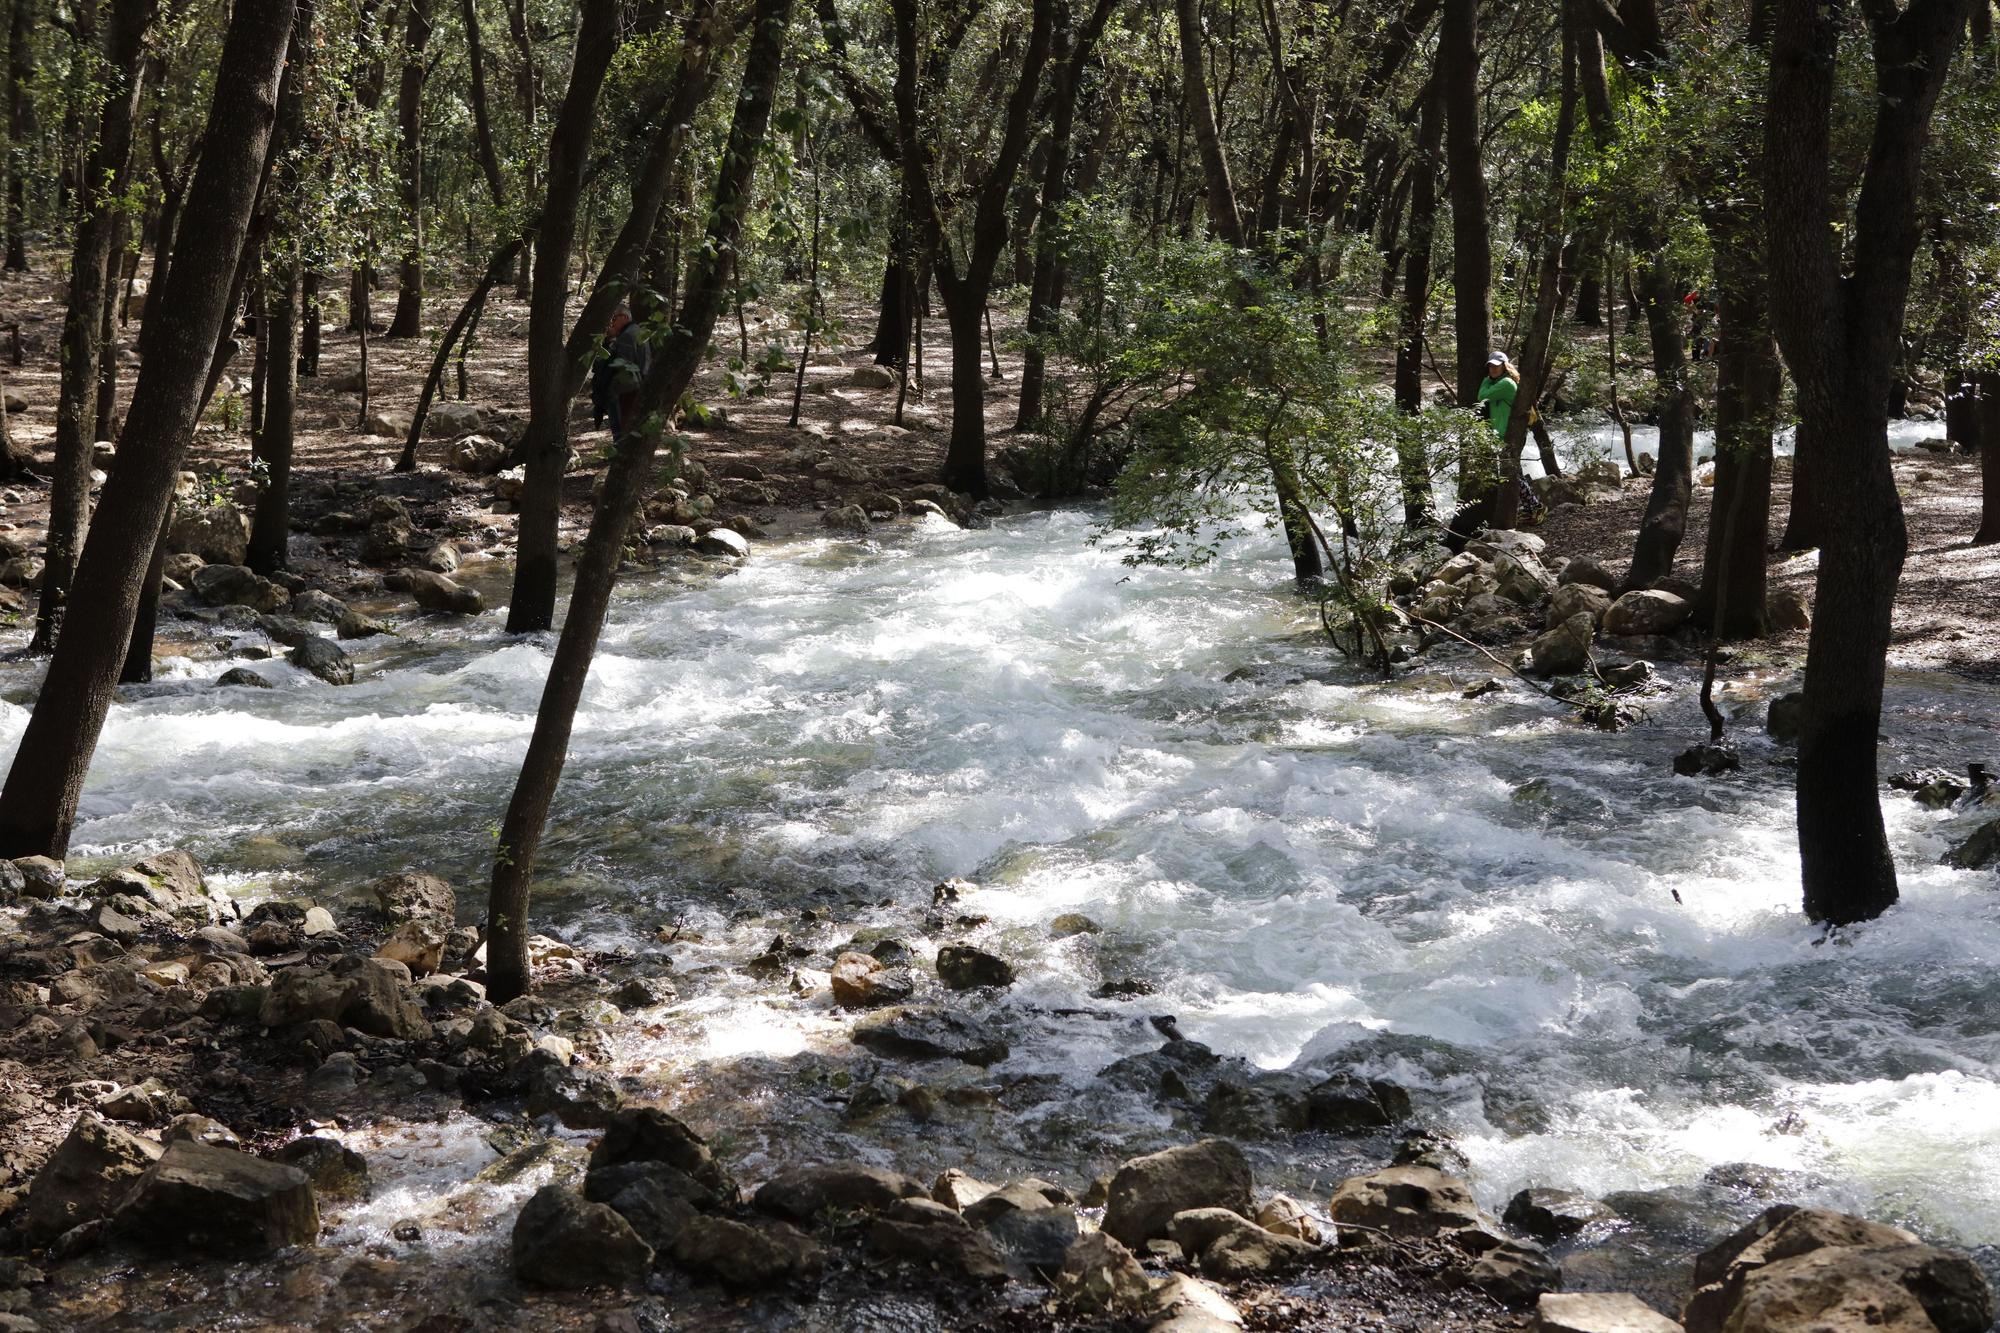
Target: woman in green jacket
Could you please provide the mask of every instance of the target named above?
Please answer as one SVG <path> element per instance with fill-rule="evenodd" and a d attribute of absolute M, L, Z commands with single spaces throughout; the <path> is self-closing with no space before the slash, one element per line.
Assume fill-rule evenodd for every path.
<path fill-rule="evenodd" d="M 1505 438 L 1513 405 L 1518 391 L 1519 375 L 1502 353 L 1494 352 L 1488 358 L 1487 377 L 1479 388 L 1478 399 L 1495 434 Z"/>

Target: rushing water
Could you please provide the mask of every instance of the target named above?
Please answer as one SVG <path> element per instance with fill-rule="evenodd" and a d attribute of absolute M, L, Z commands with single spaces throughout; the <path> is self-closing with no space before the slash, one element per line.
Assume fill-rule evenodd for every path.
<path fill-rule="evenodd" d="M 1460 1139 L 1488 1204 L 1531 1182 L 1602 1192 L 1690 1184 L 1723 1162 L 1790 1168 L 1810 1196 L 1975 1246 L 2000 1241 L 2000 904 L 1992 875 L 1939 869 L 1937 856 L 1970 820 L 1889 801 L 1905 901 L 1885 919 L 1828 940 L 1801 920 L 1785 755 L 1744 725 L 1745 774 L 1718 782 L 1673 778 L 1666 760 L 1702 731 L 1684 688 L 1620 736 L 1581 730 L 1520 688 L 1470 701 L 1435 667 L 1383 685 L 1333 663 L 1288 590 L 1279 543 L 1248 541 L 1199 573 L 1123 568 L 1085 513 L 1063 510 L 965 532 L 935 520 L 865 543 L 812 540 L 770 546 L 720 580 L 635 577 L 620 592 L 577 727 L 541 884 L 547 925 L 579 941 L 648 950 L 661 923 L 686 917 L 714 957 L 741 962 L 768 925 L 732 925 L 733 910 L 773 902 L 914 903 L 945 875 L 978 880 L 983 941 L 1022 964 L 1010 1006 L 1177 1014 L 1185 1034 L 1272 1068 L 1337 1058 L 1407 1082 Z M 360 647 L 361 680 L 332 690 L 275 661 L 256 664 L 279 688 L 217 690 L 206 684 L 232 661 L 182 662 L 114 711 L 93 769 L 76 843 L 84 858 L 187 845 L 241 890 L 347 897 L 385 870 L 431 866 L 478 885 L 547 666 L 548 643 L 504 638 L 492 614 L 468 630 L 426 621 Z M 1886 762 L 1959 764 L 1989 742 L 1994 694 L 1948 678 L 1891 680 Z M 673 1053 L 628 1043 L 634 1062 L 785 1056 L 835 1038 L 824 998 L 786 1007 L 705 991 L 701 1044 Z M 1021 1043 L 1002 1070 L 1075 1079 L 1156 1041 L 1142 1023 L 1078 1022 Z M 1159 988 L 1141 1001 L 1090 1000 L 1114 966 Z M 0 743 L 12 749 L 30 680 L 9 667 Z M 1098 940 L 1051 941 L 1045 923 L 1074 910 L 1105 926 Z M 1761 719 L 1756 680 L 1737 706 Z"/>

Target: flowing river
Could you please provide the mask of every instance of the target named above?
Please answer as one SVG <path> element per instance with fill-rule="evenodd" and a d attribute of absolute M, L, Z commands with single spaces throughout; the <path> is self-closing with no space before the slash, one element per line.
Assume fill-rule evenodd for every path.
<path fill-rule="evenodd" d="M 538 887 L 541 926 L 578 944 L 665 954 L 655 931 L 682 922 L 675 965 L 699 980 L 653 1035 L 621 1038 L 620 1058 L 663 1084 L 768 1077 L 845 1042 L 824 994 L 796 1000 L 728 979 L 772 934 L 768 913 L 822 903 L 845 925 L 905 921 L 949 875 L 979 883 L 961 906 L 990 919 L 972 938 L 1018 963 L 1022 981 L 996 1005 L 1019 1018 L 1013 1056 L 990 1073 L 1075 1092 L 1109 1061 L 1157 1046 L 1148 1016 L 1173 1013 L 1185 1035 L 1265 1067 L 1355 1067 L 1404 1083 L 1460 1146 L 1488 1206 L 1530 1183 L 1604 1192 L 1696 1190 L 1715 1168 L 1748 1162 L 1784 1172 L 1785 1191 L 1976 1248 L 2000 1242 L 2000 910 L 1992 874 L 1940 869 L 1937 857 L 1973 820 L 1888 799 L 1904 902 L 1884 919 L 1828 940 L 1801 918 L 1786 753 L 1761 735 L 1763 681 L 1735 682 L 1746 772 L 1717 782 L 1672 777 L 1668 758 L 1704 733 L 1686 688 L 1618 736 L 1585 730 L 1520 686 L 1466 701 L 1476 659 L 1375 683 L 1333 659 L 1288 585 L 1279 543 L 1247 539 L 1201 572 L 1125 568 L 1084 511 L 1055 511 L 962 531 L 934 519 L 866 542 L 807 540 L 768 544 L 728 577 L 633 576 L 620 591 L 580 716 Z M 87 861 L 187 846 L 246 899 L 273 894 L 353 903 L 382 872 L 425 867 L 453 876 L 472 915 L 548 662 L 547 641 L 507 639 L 492 612 L 469 627 L 425 620 L 358 647 L 359 682 L 334 690 L 277 661 L 254 663 L 278 688 L 216 690 L 208 682 L 239 659 L 176 662 L 112 713 L 86 794 L 74 853 Z M 1884 762 L 1898 767 L 1989 758 L 1994 692 L 1945 676 L 1891 677 Z M 1049 1095 L 1009 1121 L 934 1150 L 940 1160 L 1027 1164 L 1085 1179 L 1117 1159 L 1092 1102 Z M 24 722 L 30 667 L 1 674 L 0 743 L 10 752 Z M 404 1194 L 436 1188 L 437 1156 L 477 1142 L 443 1129 Z M 1062 912 L 1088 913 L 1103 933 L 1053 940 L 1046 923 Z M 776 1157 L 778 1130 L 740 1129 L 750 1164 Z M 1141 979 L 1154 993 L 1106 1001 L 1091 992 L 1113 978 Z M 1332 1157 L 1293 1175 L 1323 1189 Z M 1123 1112 L 1158 1132 L 1164 1113 Z M 383 1227 L 408 1196 L 369 1213 Z"/>

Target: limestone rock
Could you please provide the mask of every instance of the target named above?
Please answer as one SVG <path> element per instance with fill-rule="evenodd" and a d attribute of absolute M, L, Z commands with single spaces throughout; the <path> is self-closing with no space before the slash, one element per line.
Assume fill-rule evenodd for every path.
<path fill-rule="evenodd" d="M 1330 1198 L 1329 1213 L 1337 1225 L 1344 1223 L 1401 1236 L 1430 1238 L 1449 1231 L 1480 1226 L 1484 1220 L 1467 1186 L 1461 1180 L 1424 1166 L 1394 1166 L 1345 1180 Z M 1365 1244 L 1370 1238 L 1367 1232 L 1356 1232 L 1355 1241 Z"/>
<path fill-rule="evenodd" d="M 1721 1328 L 1727 1333 L 1983 1333 L 1993 1320 L 1993 1296 L 1982 1273 L 1967 1257 L 1919 1244 L 1867 1249 L 1828 1247 L 1760 1266 L 1745 1277 L 1739 1298 Z M 1690 1331 L 1711 1327 L 1693 1322 L 1691 1305 Z"/>
<path fill-rule="evenodd" d="M 1211 1139 L 1128 1160 L 1116 1171 L 1109 1189 L 1102 1230 L 1129 1247 L 1167 1234 L 1174 1215 L 1196 1208 L 1225 1208 L 1240 1215 L 1253 1210 L 1251 1168 L 1238 1147 L 1225 1140 Z"/>
<path fill-rule="evenodd" d="M 1144 1309 L 1153 1286 L 1132 1252 L 1112 1236 L 1101 1231 L 1084 1235 L 1069 1248 L 1054 1283 L 1057 1295 L 1074 1308 L 1087 1314 L 1136 1315 Z"/>
<path fill-rule="evenodd" d="M 656 1106 L 625 1107 L 613 1115 L 589 1160 L 590 1171 L 635 1162 L 661 1162 L 680 1170 L 712 1191 L 722 1202 L 735 1202 L 738 1189 L 726 1170 L 714 1158 L 706 1142 L 682 1121 Z"/>
<path fill-rule="evenodd" d="M 1277 1234 L 1290 1236 L 1316 1246 L 1322 1239 L 1319 1225 L 1299 1201 L 1281 1193 L 1274 1196 L 1259 1209 L 1254 1219 L 1258 1225 Z"/>
<path fill-rule="evenodd" d="M 790 1221 L 810 1224 L 826 1213 L 879 1212 L 902 1198 L 922 1198 L 928 1193 L 919 1181 L 889 1170 L 850 1162 L 814 1165 L 781 1172 L 757 1190 L 753 1203 L 759 1210 Z"/>
<path fill-rule="evenodd" d="M 1592 617 L 1593 627 L 1601 623 L 1612 602 L 1611 595 L 1603 589 L 1586 582 L 1569 582 L 1559 586 L 1551 596 L 1546 612 L 1545 625 L 1552 630 L 1577 613 L 1587 613 Z"/>
<path fill-rule="evenodd" d="M 161 1148 L 87 1113 L 78 1118 L 70 1132 L 38 1174 L 29 1189 L 24 1217 L 24 1234 L 32 1244 L 46 1244 L 70 1229 L 108 1217 L 129 1188 L 161 1155 Z"/>
<path fill-rule="evenodd" d="M 243 605 L 261 612 L 275 612 L 287 604 L 290 595 L 285 589 L 238 564 L 212 563 L 195 572 L 191 584 L 194 594 L 209 606 Z"/>
<path fill-rule="evenodd" d="M 1544 677 L 1575 674 L 1587 666 L 1594 633 L 1594 618 L 1589 611 L 1579 611 L 1533 640 L 1529 650 L 1531 670 Z"/>
<path fill-rule="evenodd" d="M 246 558 L 251 529 L 250 517 L 232 502 L 211 505 L 185 504 L 177 506 L 168 537 L 169 552 L 192 554 L 209 563 L 240 567 Z"/>
<path fill-rule="evenodd" d="M 1536 1333 L 1681 1333 L 1680 1325 L 1648 1306 L 1637 1297 L 1628 1293 L 1545 1293 L 1537 1301 Z"/>
<path fill-rule="evenodd" d="M 717 1217 L 697 1216 L 683 1228 L 670 1253 L 674 1263 L 688 1272 L 740 1288 L 755 1289 L 817 1273 L 824 1261 L 823 1251 L 810 1238 L 785 1223 L 761 1219 L 751 1224 Z"/>
<path fill-rule="evenodd" d="M 448 882 L 436 875 L 418 872 L 406 872 L 385 877 L 374 885 L 373 892 L 380 910 L 393 927 L 415 922 L 436 928 L 443 933 L 449 933 L 455 923 L 455 895 Z"/>
<path fill-rule="evenodd" d="M 882 1055 L 909 1059 L 955 1059 L 982 1067 L 1007 1059 L 1009 1045 L 987 1024 L 969 1016 L 942 1009 L 915 1007 L 883 1012 L 857 1023 L 852 1034 L 853 1041 Z"/>
<path fill-rule="evenodd" d="M 318 1235 L 319 1217 L 310 1179 L 300 1170 L 230 1149 L 187 1140 L 172 1143 L 136 1184 L 117 1214 L 116 1226 L 120 1233 L 151 1247 L 188 1250 L 231 1257 L 254 1257 L 288 1245 L 311 1243 Z"/>
<path fill-rule="evenodd" d="M 971 946 L 947 945 L 939 950 L 936 962 L 939 979 L 951 989 L 967 989 L 981 987 L 1003 987 L 1011 985 L 1015 979 L 1015 971 L 1007 961 L 994 954 Z"/>
<path fill-rule="evenodd" d="M 619 1213 L 607 1205 L 590 1202 L 558 1185 L 550 1184 L 537 1191 L 524 1206 L 511 1233 L 514 1274 L 525 1283 L 557 1289 L 573 1289 L 642 1281 L 652 1267 L 655 1253 Z"/>
<path fill-rule="evenodd" d="M 477 590 L 466 587 L 431 569 L 407 568 L 400 572 L 400 578 L 416 603 L 425 610 L 441 613 L 464 615 L 478 615 L 484 610 L 484 599 Z"/>
<path fill-rule="evenodd" d="M 717 527 L 702 535 L 695 543 L 696 550 L 703 554 L 742 559 L 750 554 L 748 541 L 739 533 L 731 529 Z"/>
<path fill-rule="evenodd" d="M 1654 635 L 1667 633 L 1683 625 L 1692 614 L 1692 607 L 1686 600 L 1670 592 L 1655 590 L 1637 590 L 1620 595 L 1605 613 L 1603 624 L 1605 633 L 1616 636 Z"/>
<path fill-rule="evenodd" d="M 287 660 L 330 685 L 351 685 L 355 677 L 353 660 L 334 640 L 313 634 L 301 641 L 287 653 Z"/>
<path fill-rule="evenodd" d="M 493 475 L 505 466 L 508 455 L 507 446 L 485 435 L 470 434 L 454 442 L 448 449 L 447 456 L 449 463 L 456 470 L 477 476 Z M 432 418 L 435 422 L 437 409 L 433 409 Z"/>

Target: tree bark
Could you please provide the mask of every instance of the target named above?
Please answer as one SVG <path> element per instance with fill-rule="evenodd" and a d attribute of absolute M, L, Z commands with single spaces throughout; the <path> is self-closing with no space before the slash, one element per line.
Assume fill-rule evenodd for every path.
<path fill-rule="evenodd" d="M 1877 92 L 1870 143 L 1853 218 L 1851 248 L 1843 256 L 1833 182 L 1832 113 L 1845 13 L 1812 0 L 1775 0 L 1765 141 L 1766 208 L 1773 325 L 1797 386 L 1802 448 L 1813 450 L 1826 478 L 1818 503 L 1824 528 L 1804 683 L 1796 788 L 1804 909 L 1810 919 L 1839 925 L 1876 917 L 1898 899 L 1897 877 L 1878 798 L 1877 743 L 1894 594 L 1907 548 L 1907 532 L 1888 450 L 1886 406 L 1916 247 L 1918 182 L 1932 111 L 1965 24 L 1966 0 L 1915 0 L 1905 8 L 1868 3 Z"/>
<path fill-rule="evenodd" d="M 77 613 L 69 617 L 0 796 L 0 854 L 65 856 L 83 783 L 129 644 L 145 574 L 194 424 L 203 385 L 255 202 L 276 107 L 278 81 L 295 9 L 290 0 L 237 5 L 225 36 L 201 158 L 187 204 L 181 241 L 163 290 L 153 297 L 176 318 L 147 321 L 141 338 L 142 370 L 133 393 L 118 466 L 104 489 L 96 523 L 84 548 L 72 592 Z"/>
<path fill-rule="evenodd" d="M 426 53 L 433 26 L 430 16 L 430 0 L 408 0 L 406 42 L 398 99 L 398 117 L 401 134 L 400 158 L 402 197 L 410 238 L 399 265 L 397 308 L 385 336 L 392 338 L 421 337 L 425 238 L 423 207 L 424 156 L 423 145 L 423 93 L 427 74 Z"/>
<path fill-rule="evenodd" d="M 506 189 L 495 147 L 487 99 L 484 69 L 484 52 L 477 10 L 477 0 L 463 0 L 462 13 L 469 71 L 469 89 L 479 163 L 495 208 L 504 210 L 506 206 Z"/>
<path fill-rule="evenodd" d="M 102 52 L 107 86 L 95 114 L 95 134 L 86 172 L 91 183 L 104 182 L 101 192 L 83 200 L 72 253 L 68 303 L 62 333 L 62 359 L 45 562 L 32 651 L 52 651 L 87 529 L 103 317 L 110 298 L 108 283 L 113 244 L 118 231 L 118 205 L 129 170 L 134 128 L 142 85 L 145 34 L 154 14 L 152 0 L 117 0 L 104 27 Z"/>
<path fill-rule="evenodd" d="M 28 268 L 26 245 L 26 181 L 29 170 L 27 149 L 33 112 L 28 90 L 34 72 L 30 48 L 36 0 L 11 0 L 7 71 L 8 135 L 5 258 L 5 270 L 24 273 Z"/>
<path fill-rule="evenodd" d="M 1442 101 L 1448 189 L 1452 207 L 1455 304 L 1456 385 L 1460 406 L 1475 405 L 1491 344 L 1492 255 L 1480 125 L 1477 0 L 1445 0 L 1438 42 L 1436 76 Z"/>
<path fill-rule="evenodd" d="M 1423 396 L 1422 380 L 1429 307 L 1436 217 L 1438 164 L 1442 135 L 1442 119 L 1435 82 L 1422 94 L 1416 158 L 1412 165 L 1412 186 L 1394 378 L 1394 396 L 1400 410 L 1413 416 L 1421 411 Z M 1405 526 L 1416 527 L 1432 522 L 1433 498 L 1425 459 L 1407 456 L 1398 460 Z"/>
<path fill-rule="evenodd" d="M 527 469 L 518 532 L 516 580 L 508 614 L 511 633 L 550 628 L 554 617 L 561 480 L 569 455 L 568 418 L 570 405 L 583 385 L 602 330 L 638 275 L 681 158 L 688 123 L 708 92 L 714 52 L 729 45 L 727 33 L 709 30 L 718 15 L 715 3 L 698 3 L 686 10 L 680 60 L 646 155 L 633 174 L 631 208 L 604 260 L 582 311 L 569 326 L 567 276 L 560 271 L 573 238 L 574 206 L 568 210 L 568 225 L 549 226 L 546 207 L 536 254 L 536 298 L 530 310 L 530 419 L 522 447 Z M 569 179 L 570 162 L 557 163 L 552 142 L 550 173 L 552 207 L 555 181 Z M 544 301 L 545 280 L 560 292 L 560 301 Z M 567 97 L 556 128 L 560 134 L 572 107 Z M 575 145 L 579 167 L 589 144 L 586 139 Z"/>
<path fill-rule="evenodd" d="M 489 992 L 503 1002 L 525 992 L 530 982 L 527 949 L 529 896 L 537 855 L 566 755 L 575 714 L 602 629 L 629 528 L 649 489 L 652 463 L 667 421 L 697 369 L 727 295 L 728 256 L 733 255 L 752 198 L 756 161 L 764 141 L 780 71 L 793 0 L 757 0 L 743 76 L 708 215 L 706 244 L 693 255 L 680 320 L 658 349 L 638 392 L 633 421 L 618 443 L 598 501 L 522 770 L 502 824 L 490 892 L 487 935 Z"/>
<path fill-rule="evenodd" d="M 1660 240 L 1643 225 L 1634 229 L 1633 251 L 1650 256 L 1641 265 L 1644 311 L 1651 339 L 1658 397 L 1659 445 L 1648 502 L 1635 543 L 1634 554 L 1621 585 L 1627 589 L 1649 588 L 1670 574 L 1685 530 L 1691 491 L 1695 405 L 1680 314 L 1682 293 L 1661 252 Z"/>
<path fill-rule="evenodd" d="M 548 629 L 554 620 L 561 482 L 567 459 L 567 419 L 570 395 L 562 362 L 568 330 L 568 269 L 585 169 L 594 128 L 596 100 L 616 46 L 616 0 L 585 0 L 568 87 L 552 128 L 541 216 L 534 240 L 532 293 L 528 327 L 528 374 L 529 420 L 517 451 L 527 467 L 517 531 L 517 556 L 507 629 L 515 633 Z"/>
<path fill-rule="evenodd" d="M 1983 372 L 1979 380 L 1979 404 L 1984 442 L 1980 450 L 1982 489 L 1981 519 L 1973 541 L 1974 546 L 2000 542 L 2000 372 Z"/>

